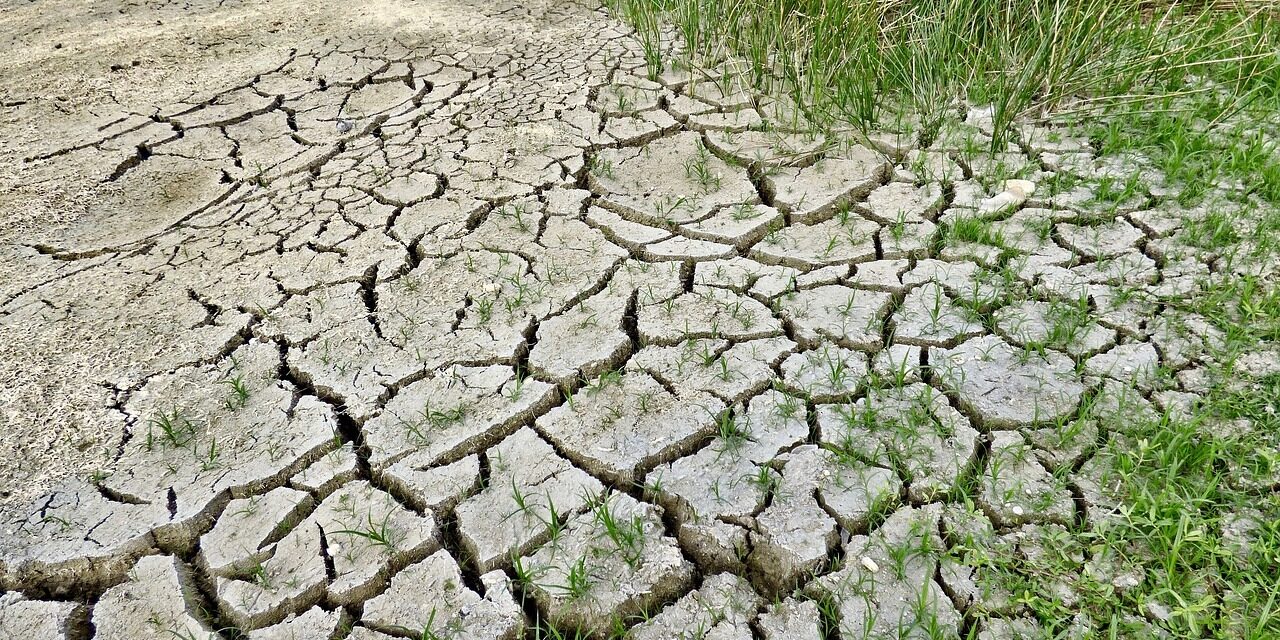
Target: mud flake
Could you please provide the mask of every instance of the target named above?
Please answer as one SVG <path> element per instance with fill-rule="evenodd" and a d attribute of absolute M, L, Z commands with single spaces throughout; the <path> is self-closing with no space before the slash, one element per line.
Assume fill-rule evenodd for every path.
<path fill-rule="evenodd" d="M 997 332 L 1015 345 L 1032 348 L 1043 346 L 1062 350 L 1074 357 L 1086 357 L 1107 349 L 1113 345 L 1117 337 L 1114 330 L 1104 327 L 1092 320 L 1083 305 L 1055 302 L 1030 301 L 997 310 L 994 315 Z"/>
<path fill-rule="evenodd" d="M 326 496 L 334 491 L 337 487 L 354 479 L 358 472 L 358 458 L 351 443 L 346 444 L 326 454 L 290 479 L 290 486 L 322 496 Z"/>
<path fill-rule="evenodd" d="M 793 354 L 782 363 L 782 379 L 787 388 L 815 402 L 830 402 L 852 396 L 863 384 L 869 369 L 867 357 L 864 353 L 829 344 L 823 344 L 815 349 Z"/>
<path fill-rule="evenodd" d="M 690 339 L 705 338 L 720 338 L 738 341 L 761 339 L 782 335 L 782 327 L 766 306 L 752 298 L 714 287 L 695 287 L 693 291 L 664 301 L 651 303 L 641 300 L 637 329 L 641 340 L 646 344 L 661 345 L 674 345 Z"/>
<path fill-rule="evenodd" d="M 611 482 L 632 483 L 654 466 L 689 451 L 702 439 L 714 431 L 717 415 L 726 408 L 723 402 L 705 393 L 691 392 L 672 395 L 649 374 L 628 368 L 625 372 L 603 374 L 572 396 L 573 400 L 536 419 L 537 429 L 577 464 L 596 476 Z"/>
<path fill-rule="evenodd" d="M 808 224 L 824 221 L 834 215 L 836 209 L 870 193 L 889 169 L 889 163 L 880 153 L 855 145 L 842 150 L 836 157 L 821 159 L 812 165 L 801 168 L 780 167 L 765 177 L 765 189 L 774 194 L 775 205 L 789 213 L 793 221 Z"/>
<path fill-rule="evenodd" d="M 821 616 L 816 602 L 806 600 L 804 601 L 790 598 L 769 605 L 759 617 L 758 626 L 762 630 L 765 640 L 821 640 L 822 636 Z"/>
<path fill-rule="evenodd" d="M 895 342 L 924 346 L 945 347 L 954 345 L 969 338 L 982 335 L 986 331 L 974 310 L 956 304 L 941 286 L 930 282 L 915 289 L 908 293 L 899 309 L 895 313 L 891 321 Z"/>
<path fill-rule="evenodd" d="M 750 625 L 762 600 L 745 580 L 732 574 L 722 573 L 705 578 L 700 588 L 690 593 L 631 630 L 630 636 L 638 640 L 660 640 L 692 634 L 707 638 L 740 639 L 744 640 L 752 637 Z"/>
<path fill-rule="evenodd" d="M 392 387 L 421 370 L 423 365 L 409 353 L 388 342 L 376 334 L 373 324 L 366 319 L 359 319 L 322 333 L 304 347 L 290 347 L 287 358 L 289 367 L 302 379 L 326 396 L 341 400 L 347 413 L 360 423 L 376 414 L 379 399 Z"/>
<path fill-rule="evenodd" d="M 1149 389 L 1157 381 L 1160 365 L 1159 355 L 1151 343 L 1139 342 L 1119 345 L 1106 352 L 1091 357 L 1085 363 L 1085 371 L 1092 375 L 1109 377 L 1123 383 L 1132 384 L 1140 388 Z"/>
<path fill-rule="evenodd" d="M 896 502 L 901 485 L 891 471 L 862 464 L 851 459 L 839 459 L 835 454 L 811 445 L 802 445 L 779 459 L 785 464 L 772 503 L 755 518 L 755 527 L 750 536 L 752 550 L 748 562 L 754 576 L 771 591 L 782 592 L 794 587 L 803 579 L 820 571 L 827 561 L 829 552 L 841 542 L 837 526 L 856 531 L 865 526 L 869 515 L 874 511 Z"/>
<path fill-rule="evenodd" d="M 589 511 L 572 518 L 556 544 L 547 544 L 522 563 L 539 580 L 525 587 L 550 621 L 561 628 L 580 628 L 591 633 L 607 634 L 616 616 L 624 618 L 645 611 L 686 591 L 692 581 L 694 566 L 684 560 L 674 539 L 664 535 L 659 509 L 621 494 L 608 494 Z"/>
<path fill-rule="evenodd" d="M 889 309 L 891 295 L 887 293 L 855 289 L 839 285 L 827 285 L 783 295 L 779 300 L 781 315 L 794 329 L 796 337 L 804 347 L 816 347 L 826 340 L 845 348 L 863 351 L 873 351 L 881 347 L 883 320 Z"/>
<path fill-rule="evenodd" d="M 928 184 L 918 187 L 908 183 L 892 182 L 883 186 L 878 187 L 869 194 L 866 204 L 869 217 L 883 224 L 908 223 L 917 223 L 928 221 L 937 211 L 943 203 L 942 189 L 937 184 Z"/>
<path fill-rule="evenodd" d="M 187 594 L 191 589 L 182 574 L 183 569 L 175 558 L 164 556 L 152 556 L 140 560 L 130 572 L 127 581 L 106 591 L 95 605 L 92 618 L 96 638 L 107 640 L 123 640 L 169 634 L 183 636 L 201 637 L 212 632 L 194 614 L 187 602 Z"/>
<path fill-rule="evenodd" d="M 380 469 L 411 453 L 419 453 L 418 464 L 430 464 L 427 458 L 437 459 L 470 454 L 504 437 L 519 425 L 546 408 L 554 394 L 552 386 L 532 379 L 519 379 L 511 366 L 493 365 L 486 367 L 455 366 L 407 386 L 388 402 L 382 413 L 365 425 L 365 439 L 371 451 L 370 460 L 375 469 Z"/>
<path fill-rule="evenodd" d="M 960 615 L 934 578 L 944 547 L 938 533 L 939 504 L 920 508 L 903 508 L 894 513 L 873 534 L 853 536 L 844 546 L 844 556 L 855 561 L 847 562 L 842 569 L 816 580 L 807 590 L 815 596 L 829 598 L 835 603 L 841 623 L 839 632 L 842 637 L 959 638 Z"/>
<path fill-rule="evenodd" d="M 115 501 L 89 483 L 73 483 L 24 505 L 12 505 L 0 511 L 0 565 L 6 589 L 20 584 L 44 586 L 55 593 L 70 593 L 81 584 L 113 584 L 120 581 L 136 559 L 149 552 L 155 542 L 153 531 L 168 523 L 170 515 L 164 502 Z"/>
<path fill-rule="evenodd" d="M 395 495 L 411 507 L 419 511 L 431 511 L 435 513 L 445 513 L 453 509 L 456 504 L 479 489 L 481 482 L 479 455 L 472 454 L 453 463 L 436 466 L 430 466 L 434 461 L 431 451 L 412 452 L 375 475 Z"/>
<path fill-rule="evenodd" d="M 304 640 L 308 638 L 322 638 L 329 637 L 338 632 L 344 618 L 339 611 L 326 611 L 318 607 L 313 607 L 300 615 L 291 615 L 278 624 L 252 631 L 247 634 L 247 640 Z"/>
<path fill-rule="evenodd" d="M 875 238 L 880 226 L 875 223 L 855 215 L 851 214 L 843 219 L 837 217 L 813 224 L 794 223 L 783 228 L 771 231 L 749 251 L 752 258 L 768 264 L 778 264 L 806 270 L 811 268 L 871 261 L 877 258 Z"/>
<path fill-rule="evenodd" d="M 111 490 L 159 504 L 173 503 L 173 523 L 159 534 L 181 543 L 209 515 L 208 508 L 226 493 L 237 499 L 278 485 L 295 472 L 336 446 L 337 420 L 332 408 L 307 395 L 294 400 L 295 387 L 275 377 L 281 364 L 277 346 L 252 340 L 218 363 L 191 367 L 151 378 L 146 385 L 131 397 L 125 409 L 137 418 L 138 432 L 126 445 L 114 473 L 101 482 Z"/>
<path fill-rule="evenodd" d="M 961 404 L 980 420 L 982 428 L 991 429 L 1023 426 L 1055 421 L 1071 413 L 1078 405 L 1085 388 L 1076 376 L 1074 364 L 1065 356 L 1051 351 L 1040 354 L 1020 352 L 993 335 L 971 339 L 952 349 L 930 349 L 929 360 L 941 384 L 957 395 Z"/>
<path fill-rule="evenodd" d="M 921 382 L 904 386 L 875 389 L 851 405 L 823 405 L 818 408 L 818 420 L 821 442 L 845 454 L 896 469 L 908 483 L 908 495 L 917 502 L 927 502 L 943 498 L 956 488 L 962 476 L 976 460 L 978 452 L 978 434 L 963 415 L 950 406 L 943 394 Z"/>
<path fill-rule="evenodd" d="M 32 600 L 23 598 L 18 592 L 10 592 L 0 597 L 0 633 L 9 638 L 69 638 L 84 631 L 85 622 L 87 611 L 82 606 L 72 602 Z"/>
<path fill-rule="evenodd" d="M 222 612 L 244 630 L 278 623 L 291 611 L 298 611 L 315 604 L 323 597 L 336 604 L 353 604 L 371 597 L 385 586 L 389 578 L 404 567 L 439 548 L 434 519 L 429 515 L 419 516 L 403 508 L 389 495 L 360 480 L 344 486 L 324 500 L 315 511 L 288 533 L 274 548 L 271 557 L 237 578 L 216 578 L 217 599 Z M 327 563 L 332 565 L 332 578 L 328 574 Z"/>
<path fill-rule="evenodd" d="M 531 429 L 523 428 L 486 451 L 490 470 L 489 482 L 483 490 L 459 504 L 456 513 L 464 547 L 483 573 L 505 564 L 513 557 L 527 554 L 536 546 L 548 541 L 552 531 L 563 524 L 562 520 L 582 512 L 605 490 L 598 481 L 557 455 L 554 450 Z"/>
<path fill-rule="evenodd" d="M 744 170 L 724 162 L 704 148 L 697 133 L 684 132 L 652 142 L 640 149 L 606 149 L 601 151 L 592 173 L 592 189 L 615 206 L 652 220 L 664 219 L 670 209 L 683 209 L 697 219 L 713 212 L 717 206 L 754 202 L 758 197 Z"/>
<path fill-rule="evenodd" d="M 478 640 L 512 640 L 519 637 L 524 625 L 523 613 L 513 599 L 505 576 L 498 572 L 481 577 L 486 590 L 483 597 L 465 585 L 458 565 L 446 551 L 440 550 L 394 575 L 386 591 L 365 603 L 361 624 L 390 633 L 401 634 L 407 631 L 414 633 L 427 629 L 434 633 L 446 633 Z"/>
<path fill-rule="evenodd" d="M 1057 225 L 1057 231 L 1067 248 L 1080 255 L 1090 258 L 1112 258 L 1132 250 L 1145 235 L 1122 218 L 1118 218 L 1108 223 L 1097 226 L 1083 226 L 1065 223 Z"/>
<path fill-rule="evenodd" d="M 314 502 L 308 494 L 288 488 L 282 487 L 260 495 L 230 501 L 214 527 L 200 538 L 201 550 L 198 558 L 202 567 L 211 574 L 229 576 L 248 569 L 270 556 L 270 550 L 265 548 L 272 539 L 280 537 L 297 526 L 303 515 L 311 510 Z"/>
<path fill-rule="evenodd" d="M 977 497 L 978 502 L 997 525 L 1010 526 L 1034 522 L 1053 522 L 1066 525 L 1073 523 L 1074 509 L 1071 495 L 1062 481 L 1052 476 L 1036 461 L 1031 448 L 1020 434 L 1013 432 L 997 432 L 992 435 L 991 453 L 982 477 L 982 490 Z"/>
<path fill-rule="evenodd" d="M 730 344 L 726 341 L 706 338 L 689 340 L 679 345 L 666 347 L 656 346 L 646 347 L 638 352 L 631 362 L 667 384 L 678 389 L 709 393 L 730 402 L 743 400 L 764 390 L 774 377 L 772 366 L 796 345 L 783 336 Z"/>

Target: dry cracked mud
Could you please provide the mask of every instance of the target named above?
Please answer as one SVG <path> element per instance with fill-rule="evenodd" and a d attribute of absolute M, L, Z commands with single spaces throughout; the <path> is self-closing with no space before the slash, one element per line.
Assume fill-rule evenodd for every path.
<path fill-rule="evenodd" d="M 570 0 L 478 4 L 436 0 L 368 5 L 299 0 L 264 5 L 196 0 L 183 3 L 55 2 L 9 8 L 0 18 L 10 59 L 0 62 L 0 354 L 5 401 L 0 425 L 0 638 L 524 638 L 545 627 L 642 638 L 764 638 L 1015 637 L 1036 628 L 992 570 L 992 557 L 1064 553 L 1057 531 L 1102 523 L 1113 509 L 1099 448 L 1132 415 L 1193 403 L 1221 336 L 1204 318 L 1166 309 L 1161 300 L 1194 292 L 1206 276 L 1246 269 L 1184 243 L 1181 221 L 1198 215 L 1152 193 L 1130 206 L 1104 206 L 1076 193 L 1002 197 L 1003 179 L 1097 178 L 1111 169 L 1086 142 L 1029 122 L 998 163 L 964 154 L 965 142 L 989 135 L 963 108 L 936 138 L 887 132 L 814 134 L 787 104 L 745 90 L 732 65 L 648 75 L 641 45 L 600 7 Z"/>

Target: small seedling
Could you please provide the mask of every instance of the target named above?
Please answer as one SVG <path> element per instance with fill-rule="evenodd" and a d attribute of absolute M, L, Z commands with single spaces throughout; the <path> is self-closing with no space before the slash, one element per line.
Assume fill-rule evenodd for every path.
<path fill-rule="evenodd" d="M 334 535 L 347 535 L 362 539 L 377 547 L 381 547 L 388 553 L 394 551 L 398 543 L 397 536 L 390 526 L 391 511 L 389 509 L 380 521 L 375 521 L 371 512 L 366 515 L 366 521 L 361 529 L 344 529 L 333 532 Z"/>
<path fill-rule="evenodd" d="M 244 374 L 239 374 L 221 382 L 230 388 L 232 396 L 226 402 L 227 408 L 233 410 L 246 407 L 250 394 L 249 388 L 244 379 Z"/>

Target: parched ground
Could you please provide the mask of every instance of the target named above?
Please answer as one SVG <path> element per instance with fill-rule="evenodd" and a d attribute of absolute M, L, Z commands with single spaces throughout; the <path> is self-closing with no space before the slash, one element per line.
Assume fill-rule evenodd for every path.
<path fill-rule="evenodd" d="M 1204 390 L 1222 331 L 1174 304 L 1222 276 L 1274 272 L 1274 262 L 1224 260 L 1202 237 L 1209 209 L 1180 209 L 1152 174 L 1149 189 L 1098 193 L 1076 183 L 1127 180 L 1139 160 L 1100 157 L 1072 131 L 1028 124 L 1005 152 L 988 156 L 990 117 L 964 108 L 926 140 L 912 130 L 811 134 L 787 104 L 742 91 L 732 66 L 647 76 L 642 48 L 600 8 L 568 2 L 65 2 L 0 7 L 0 346 L 0 636 L 30 638 L 519 638 L 559 629 L 647 638 L 1014 637 L 1034 630 L 999 556 L 1033 573 L 1047 557 L 1127 586 L 1135 568 L 1092 562 L 1065 535 L 1103 523 L 1116 506 L 1105 447 L 1132 422 L 1190 406 Z M 1139 635 L 1162 613 L 1154 607 L 1127 620 Z M 1275 352 L 1251 356 L 1257 376 L 1275 366 Z"/>

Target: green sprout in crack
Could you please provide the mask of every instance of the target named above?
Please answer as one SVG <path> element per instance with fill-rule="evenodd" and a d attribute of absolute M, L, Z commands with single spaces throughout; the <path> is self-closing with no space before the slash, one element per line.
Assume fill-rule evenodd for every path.
<path fill-rule="evenodd" d="M 492 317 L 494 303 L 497 298 L 490 298 L 485 296 L 481 296 L 473 301 L 473 305 L 480 324 L 487 325 Z"/>
<path fill-rule="evenodd" d="M 761 212 L 754 206 L 746 203 L 734 205 L 730 210 L 731 218 L 735 221 L 743 221 L 753 219 L 760 216 Z"/>
<path fill-rule="evenodd" d="M 70 531 L 73 525 L 71 521 L 61 517 L 53 515 L 46 515 L 41 518 L 41 524 L 50 523 L 58 525 L 59 531 L 63 533 Z"/>
<path fill-rule="evenodd" d="M 511 495 L 513 503 L 516 505 L 516 510 L 504 517 L 504 521 L 518 514 L 522 514 L 527 517 L 537 517 L 536 504 L 530 501 L 518 484 L 514 476 L 511 476 Z"/>
<path fill-rule="evenodd" d="M 269 590 L 273 589 L 271 580 L 265 566 L 260 562 L 255 562 L 250 568 L 248 572 L 248 576 L 253 583 L 264 589 Z"/>
<path fill-rule="evenodd" d="M 693 203 L 687 198 L 682 196 L 678 198 L 668 195 L 662 195 L 654 204 L 658 216 L 666 227 L 671 228 L 676 226 L 675 215 L 676 209 L 683 209 L 687 211 L 693 211 Z"/>
<path fill-rule="evenodd" d="M 529 230 L 528 220 L 526 218 L 526 205 L 522 203 L 515 203 L 502 206 L 498 211 L 499 217 L 512 218 L 520 231 L 525 232 Z"/>
<path fill-rule="evenodd" d="M 776 489 L 779 483 L 779 476 L 770 468 L 764 465 L 757 467 L 756 472 L 750 475 L 746 478 L 748 482 L 763 494 L 767 495 L 773 493 Z"/>
<path fill-rule="evenodd" d="M 856 307 L 856 294 L 851 293 L 846 300 L 845 303 L 836 308 L 839 312 L 841 316 L 847 317 L 851 315 Z"/>
<path fill-rule="evenodd" d="M 417 630 L 402 626 L 397 626 L 395 630 L 414 640 L 445 640 L 453 635 L 445 631 L 436 630 L 435 621 L 437 614 L 437 610 L 434 606 L 428 615 L 427 621 L 423 625 L 422 630 Z"/>
<path fill-rule="evenodd" d="M 406 430 L 407 434 L 423 442 L 429 441 L 429 431 L 437 431 L 462 422 L 467 414 L 467 405 L 461 402 L 450 408 L 434 408 L 430 400 L 424 403 L 424 408 L 415 413 L 415 419 L 411 420 L 400 419 L 401 426 Z"/>
<path fill-rule="evenodd" d="M 399 542 L 398 536 L 392 529 L 390 525 L 391 510 L 388 510 L 380 521 L 376 521 L 371 513 L 366 514 L 366 519 L 361 529 L 345 529 L 334 531 L 332 535 L 346 535 L 365 540 L 375 547 L 379 547 L 388 553 L 394 552 Z"/>
<path fill-rule="evenodd" d="M 589 394 L 596 395 L 611 386 L 617 386 L 622 384 L 622 371 L 614 369 L 603 373 L 587 385 L 587 390 Z"/>
<path fill-rule="evenodd" d="M 583 597 L 590 591 L 593 581 L 585 564 L 586 557 L 580 557 L 569 569 L 565 577 L 565 585 L 556 585 L 567 594 L 571 600 L 576 600 Z"/>
<path fill-rule="evenodd" d="M 625 90 L 620 89 L 615 92 L 615 111 L 622 115 L 632 115 L 635 105 L 632 99 Z"/>
<path fill-rule="evenodd" d="M 531 568 L 526 565 L 523 557 L 513 550 L 510 555 L 514 580 L 517 584 L 528 587 L 537 584 L 537 578 L 546 572 L 546 567 Z"/>
<path fill-rule="evenodd" d="M 411 294 L 415 294 L 419 292 L 423 285 L 422 279 L 414 275 L 410 274 L 403 277 L 398 280 L 397 283 L 404 291 Z"/>
<path fill-rule="evenodd" d="M 558 511 L 554 501 L 548 493 L 547 498 L 547 513 L 546 517 L 540 517 L 546 528 L 548 536 L 548 541 L 553 544 L 558 542 L 567 526 L 567 520 L 565 516 Z"/>
<path fill-rule="evenodd" d="M 592 173 L 611 179 L 615 177 L 615 171 L 613 163 L 607 159 L 599 156 L 593 156 L 589 162 L 589 168 Z"/>
<path fill-rule="evenodd" d="M 231 389 L 231 396 L 227 399 L 226 404 L 227 408 L 233 410 L 242 408 L 246 406 L 250 395 L 249 388 L 245 381 L 243 374 L 238 374 L 221 382 Z"/>
<path fill-rule="evenodd" d="M 602 530 L 604 535 L 612 542 L 617 551 L 621 553 L 628 566 L 634 570 L 638 564 L 645 544 L 643 519 L 638 515 L 633 515 L 630 520 L 620 519 L 614 510 L 609 496 L 604 496 L 596 501 L 593 510 L 594 521 Z"/>
<path fill-rule="evenodd" d="M 260 162 L 255 162 L 255 173 L 251 180 L 252 183 L 259 187 L 267 188 L 270 184 L 270 180 L 266 176 L 266 168 L 264 168 Z"/>
<path fill-rule="evenodd" d="M 732 411 L 727 410 L 720 413 L 716 418 L 717 437 L 723 446 L 721 451 L 732 451 L 740 447 L 750 439 L 750 431 L 739 423 Z"/>
<path fill-rule="evenodd" d="M 153 430 L 158 428 L 160 436 L 172 446 L 179 448 L 184 447 L 193 440 L 197 431 L 197 425 L 183 414 L 178 408 L 174 407 L 170 413 L 163 412 L 148 421 L 148 429 L 146 447 L 148 451 L 154 449 L 155 434 Z"/>
<path fill-rule="evenodd" d="M 776 405 L 775 409 L 779 416 L 785 419 L 790 419 L 796 417 L 803 408 L 802 401 L 794 396 L 783 394 L 783 400 Z"/>
<path fill-rule="evenodd" d="M 697 353 L 701 366 L 705 368 L 711 367 L 715 362 L 719 356 L 717 353 L 710 348 L 711 343 L 708 341 L 701 341 L 701 349 Z M 687 346 L 692 347 L 696 343 L 690 342 Z"/>
<path fill-rule="evenodd" d="M 199 455 L 202 471 L 208 471 L 220 466 L 219 459 L 221 452 L 218 448 L 215 436 L 210 435 L 207 453 Z"/>
<path fill-rule="evenodd" d="M 698 183 L 702 189 L 704 193 L 710 193 L 721 188 L 721 179 L 718 173 L 713 170 L 710 165 L 711 154 L 700 140 L 694 157 L 684 163 L 686 177 Z"/>
<path fill-rule="evenodd" d="M 604 424 L 612 424 L 616 423 L 626 415 L 626 411 L 623 407 L 615 405 L 610 405 L 605 408 L 606 415 L 604 419 Z"/>
<path fill-rule="evenodd" d="M 645 415 L 649 414 L 652 408 L 654 398 L 652 393 L 642 393 L 635 396 L 636 404 L 636 410 L 641 415 Z"/>
<path fill-rule="evenodd" d="M 725 382 L 729 382 L 733 376 L 733 372 L 729 367 L 727 358 L 721 358 L 719 361 L 719 370 L 716 374 L 716 377 Z"/>
<path fill-rule="evenodd" d="M 1002 249 L 1006 248 L 1005 239 L 1001 233 L 992 229 L 990 222 L 976 216 L 957 216 L 948 226 L 946 236 L 951 242 L 976 243 L 986 245 Z"/>

